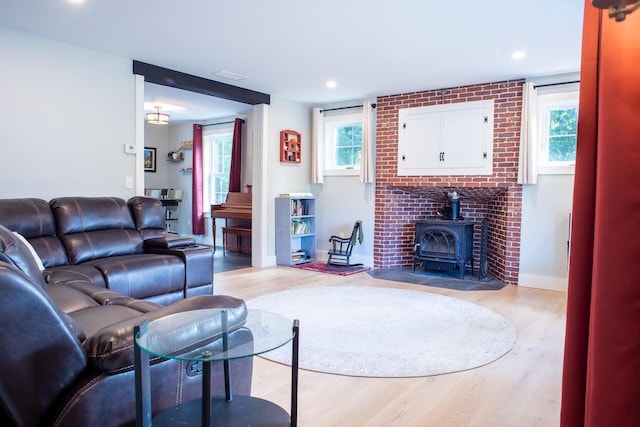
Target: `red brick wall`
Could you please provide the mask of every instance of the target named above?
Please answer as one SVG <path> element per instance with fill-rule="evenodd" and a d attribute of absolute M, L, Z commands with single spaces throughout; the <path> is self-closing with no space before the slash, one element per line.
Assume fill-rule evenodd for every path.
<path fill-rule="evenodd" d="M 479 222 L 485 217 L 490 219 L 489 248 L 489 270 L 491 275 L 505 283 L 517 284 L 519 267 L 522 196 L 521 185 L 517 184 L 517 172 L 521 115 L 522 80 L 517 80 L 386 96 L 377 99 L 376 176 L 375 224 L 374 231 L 374 266 L 381 268 L 411 266 L 415 225 L 416 220 L 438 217 L 436 212 L 446 201 L 446 192 L 457 191 L 461 196 L 461 216 L 477 222 L 475 240 L 476 244 L 475 257 L 478 266 Z M 398 110 L 446 103 L 463 102 L 494 99 L 494 127 L 493 174 L 485 176 L 397 176 Z"/>

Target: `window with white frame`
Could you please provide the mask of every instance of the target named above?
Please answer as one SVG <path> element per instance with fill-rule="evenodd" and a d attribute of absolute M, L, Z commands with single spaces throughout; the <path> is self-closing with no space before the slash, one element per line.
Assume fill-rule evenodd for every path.
<path fill-rule="evenodd" d="M 205 128 L 203 134 L 203 209 L 208 212 L 211 204 L 219 204 L 225 202 L 227 196 L 229 185 L 229 176 L 232 146 L 233 126 L 220 125 L 209 128 Z"/>
<path fill-rule="evenodd" d="M 570 174 L 574 173 L 577 143 L 577 127 L 579 94 L 578 89 L 554 93 L 544 92 L 538 92 L 538 120 L 540 144 L 539 142 L 538 171 L 542 174 Z"/>
<path fill-rule="evenodd" d="M 362 150 L 362 112 L 335 112 L 325 114 L 324 121 L 325 127 L 324 131 L 325 141 L 324 149 L 325 153 L 325 175 L 359 175 Z"/>

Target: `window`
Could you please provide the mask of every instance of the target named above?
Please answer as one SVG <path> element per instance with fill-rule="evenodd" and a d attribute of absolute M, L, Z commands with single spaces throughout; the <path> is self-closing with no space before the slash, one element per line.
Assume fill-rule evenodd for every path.
<path fill-rule="evenodd" d="M 362 113 L 335 113 L 333 114 L 325 115 L 325 175 L 358 175 L 360 167 L 362 148 Z"/>
<path fill-rule="evenodd" d="M 540 144 L 538 168 L 540 173 L 553 174 L 567 174 L 574 173 L 577 143 L 578 95 L 577 90 L 558 93 L 542 93 L 538 95 L 538 112 Z"/>
<path fill-rule="evenodd" d="M 229 176 L 232 146 L 233 127 L 224 126 L 216 126 L 215 128 L 209 129 L 205 128 L 203 135 L 203 207 L 205 211 L 208 211 L 211 204 L 219 204 L 225 202 L 229 186 Z"/>

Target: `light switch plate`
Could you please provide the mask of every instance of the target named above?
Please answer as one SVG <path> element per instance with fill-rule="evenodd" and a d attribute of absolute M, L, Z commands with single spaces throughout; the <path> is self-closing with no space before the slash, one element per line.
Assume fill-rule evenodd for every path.
<path fill-rule="evenodd" d="M 124 152 L 128 154 L 135 154 L 136 152 L 136 145 L 134 144 L 125 144 L 124 147 Z"/>

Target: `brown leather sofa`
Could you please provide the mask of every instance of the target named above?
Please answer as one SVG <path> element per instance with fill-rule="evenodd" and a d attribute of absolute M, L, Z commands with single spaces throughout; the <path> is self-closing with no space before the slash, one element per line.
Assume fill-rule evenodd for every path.
<path fill-rule="evenodd" d="M 131 426 L 135 424 L 135 412 L 133 327 L 145 321 L 188 310 L 221 307 L 229 308 L 235 322 L 240 324 L 247 310 L 243 301 L 229 296 L 199 295 L 183 298 L 189 291 L 189 255 L 176 255 L 170 239 L 145 213 L 132 229 L 128 220 L 129 208 L 118 200 L 112 202 L 122 211 L 121 228 L 115 227 L 116 220 L 110 215 L 111 232 L 93 233 L 100 217 L 98 210 L 88 209 L 85 201 L 74 197 L 76 204 L 67 199 L 51 201 L 51 209 L 67 209 L 61 217 L 74 218 L 75 228 L 55 223 L 58 229 L 52 229 L 51 217 L 39 199 L 0 200 L 0 224 L 7 224 L 31 237 L 24 240 L 6 227 L 0 226 L 0 426 Z M 196 367 L 182 360 L 152 360 L 150 374 L 153 393 L 152 414 L 200 396 L 203 377 Z M 102 258 L 86 256 L 93 242 L 95 254 L 110 254 L 104 259 L 132 256 L 146 266 L 146 256 L 152 259 L 175 258 L 179 261 L 166 261 L 168 272 L 178 268 L 185 277 L 179 287 L 162 283 L 173 276 L 153 276 L 153 281 L 143 281 L 141 270 L 130 274 L 131 284 L 125 290 L 149 297 L 145 300 L 113 290 L 122 285 L 118 263 L 106 264 L 92 262 Z M 251 394 L 252 358 L 231 361 L 231 384 L 235 394 Z M 224 395 L 222 364 L 214 363 L 212 378 L 213 394 Z M 228 336 L 231 343 L 248 343 L 252 337 L 247 330 L 239 328 Z M 9 214 L 14 208 L 24 204 L 33 205 L 23 215 L 24 222 L 17 221 L 17 213 Z M 148 200 L 133 200 L 129 204 L 135 217 L 137 208 L 143 210 Z M 126 239 L 131 239 L 129 256 L 122 249 Z M 135 270 L 136 262 L 124 259 L 122 264 Z M 164 306 L 150 300 L 177 301 Z M 113 251 L 107 251 L 107 242 L 113 242 Z M 209 286 L 197 286 L 192 289 L 213 289 Z M 138 289 L 135 279 L 145 283 Z M 172 296 L 162 298 L 163 289 Z M 37 263 L 42 258 L 45 270 Z M 154 248 L 160 248 L 160 254 L 153 253 Z M 157 239 L 152 245 L 147 241 Z"/>
<path fill-rule="evenodd" d="M 165 305 L 189 296 L 213 293 L 213 253 L 211 248 L 197 245 L 194 239 L 168 234 L 165 228 L 164 210 L 159 200 L 146 197 L 134 197 L 127 201 L 113 197 L 62 197 L 48 201 L 32 198 L 10 199 L 0 199 L 0 224 L 24 236 L 34 248 L 42 262 L 47 282 L 66 281 L 75 278 L 81 278 L 124 295 Z"/>

